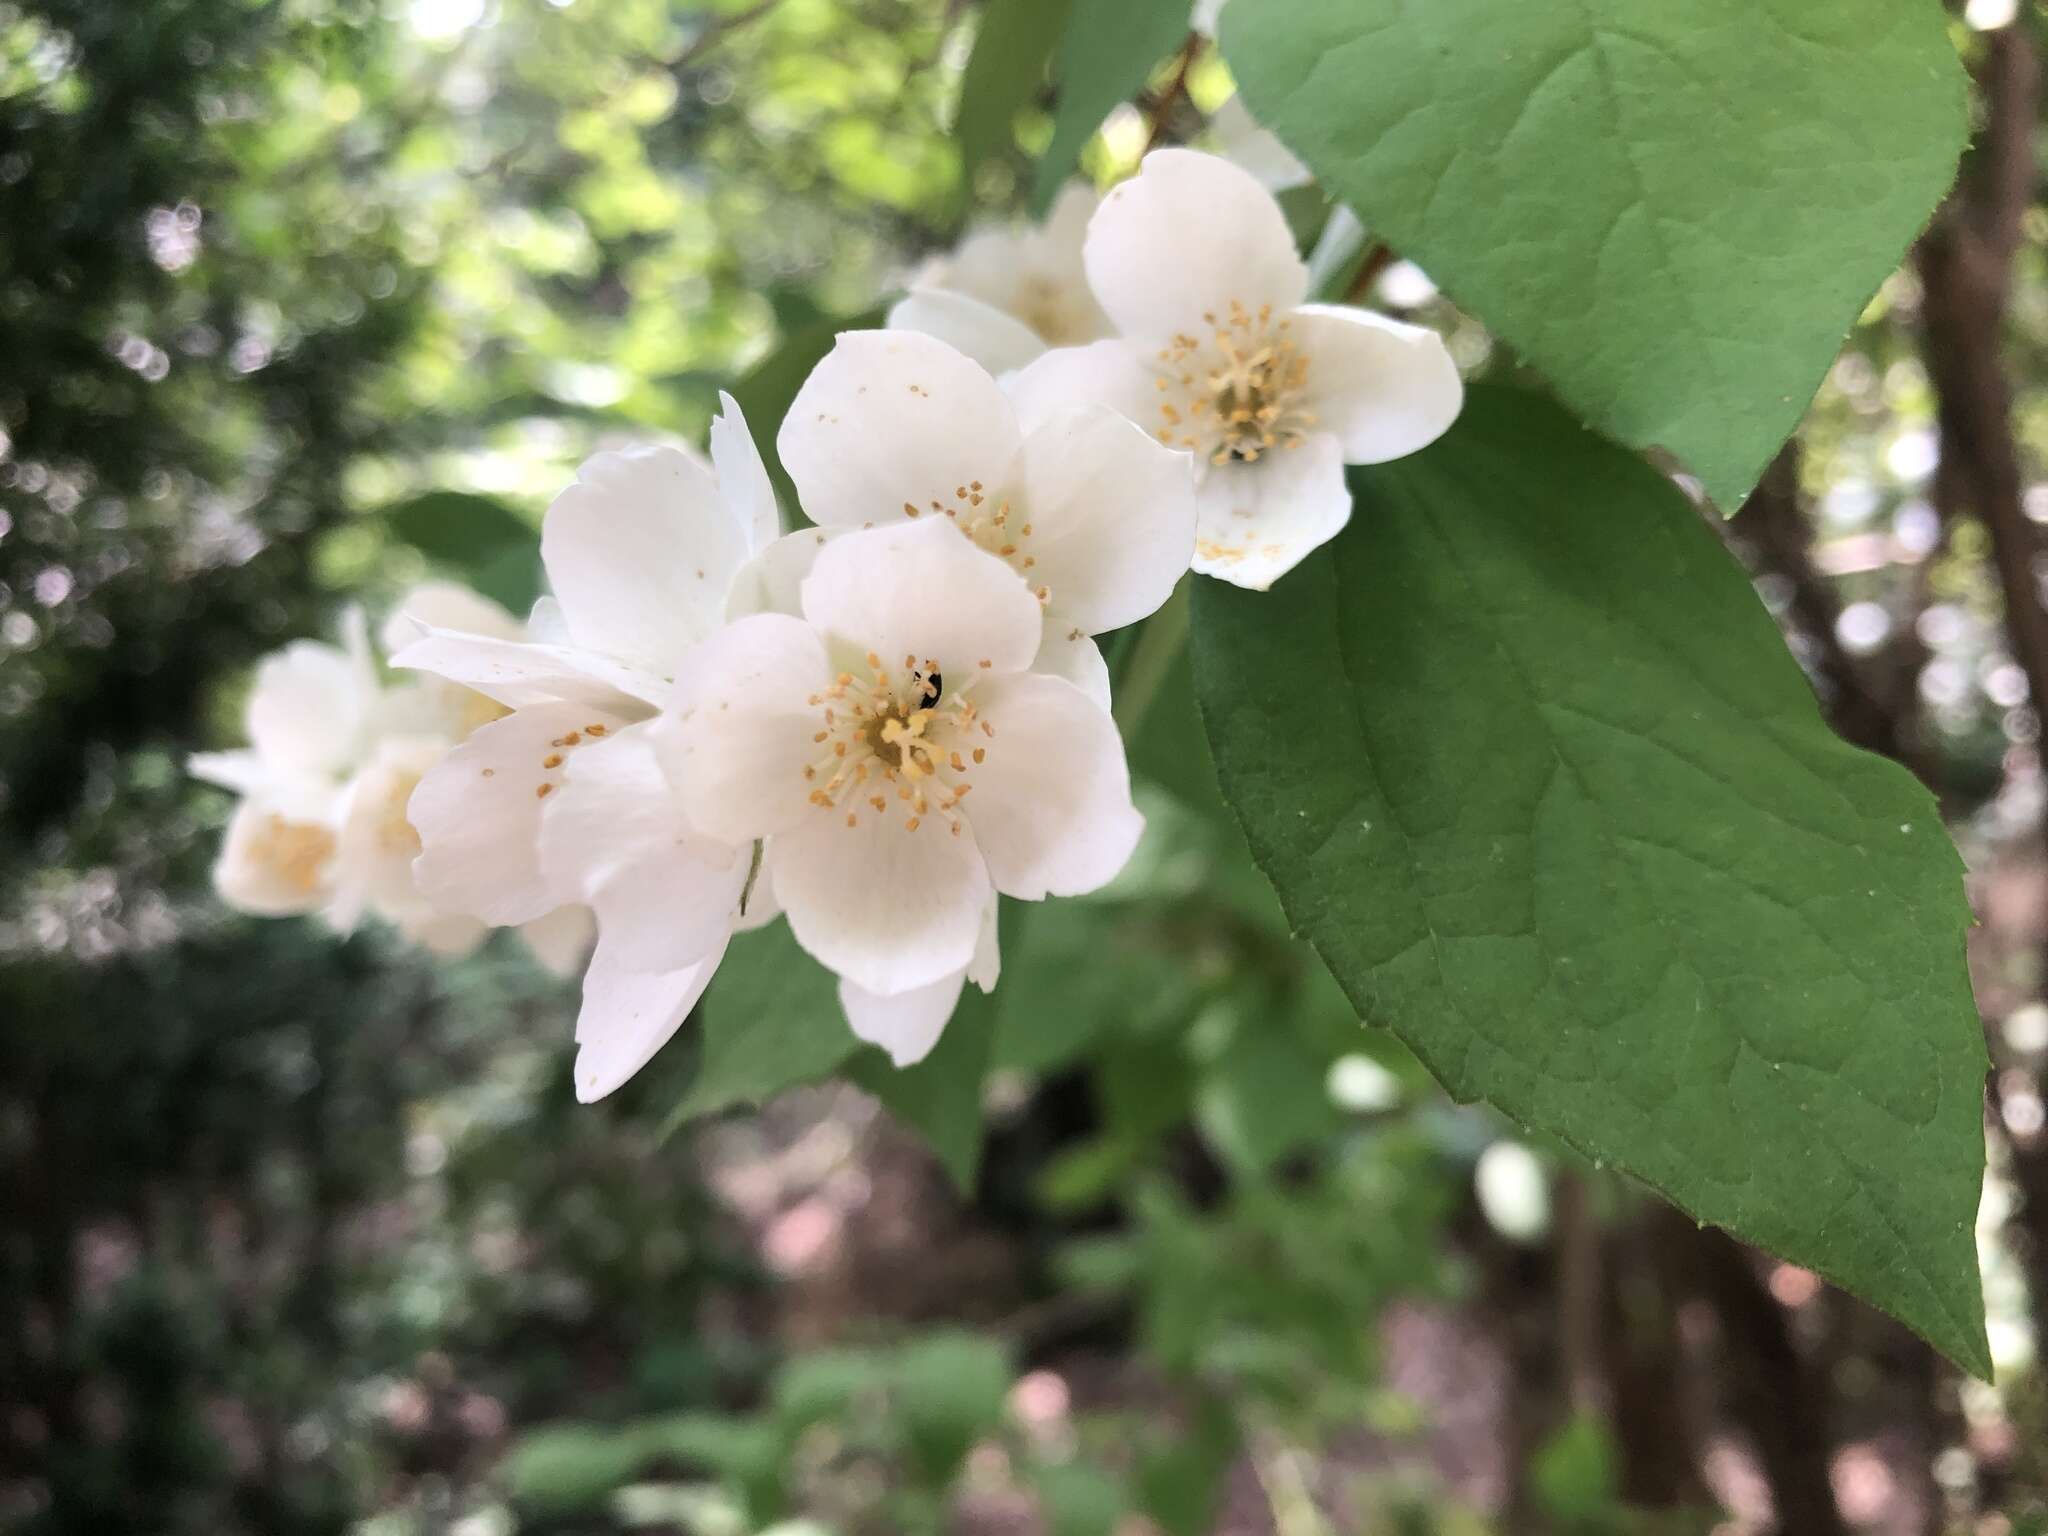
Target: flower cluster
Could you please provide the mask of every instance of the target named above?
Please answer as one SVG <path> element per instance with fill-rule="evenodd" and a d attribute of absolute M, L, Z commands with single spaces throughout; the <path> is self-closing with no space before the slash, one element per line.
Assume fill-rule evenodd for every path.
<path fill-rule="evenodd" d="M 247 794 L 221 863 L 223 893 L 256 911 L 385 912 L 424 938 L 479 931 L 589 909 L 597 928 L 577 1028 L 579 1097 L 606 1095 L 649 1060 L 697 1004 L 736 931 L 779 919 L 833 973 L 851 1030 L 906 1065 L 932 1049 L 965 986 L 997 983 L 997 901 L 1087 894 L 1118 875 L 1142 833 L 1097 636 L 1142 621 L 1192 569 L 1262 589 L 1341 529 L 1351 510 L 1342 467 L 1411 452 L 1444 431 L 1460 404 L 1458 375 L 1435 335 L 1350 309 L 1304 303 L 1308 281 L 1273 197 L 1247 172 L 1208 155 L 1162 150 L 1104 200 L 1070 192 L 1042 232 L 981 231 L 928 273 L 882 331 L 844 333 L 794 398 L 775 440 L 809 526 L 784 535 L 771 483 L 736 403 L 725 397 L 704 458 L 674 447 L 597 454 L 546 512 L 540 548 L 552 591 L 523 628 L 474 598 L 414 598 L 391 664 L 421 677 L 408 690 L 379 689 L 357 622 L 350 650 L 298 645 L 265 666 L 249 716 L 252 751 L 199 760 L 194 769 Z"/>
<path fill-rule="evenodd" d="M 187 765 L 193 774 L 239 795 L 214 870 L 215 889 L 231 908 L 266 916 L 318 913 L 339 932 L 350 932 L 368 914 L 395 925 L 406 938 L 444 956 L 465 954 L 483 941 L 488 925 L 462 907 L 439 903 L 414 875 L 423 842 L 408 817 L 408 802 L 420 780 L 459 743 L 503 711 L 487 697 L 435 678 L 383 679 L 360 609 L 345 614 L 341 646 L 301 640 L 266 659 L 258 670 L 244 710 L 248 748 L 195 755 Z M 524 626 L 495 604 L 459 586 L 437 583 L 416 588 L 402 600 L 380 637 L 387 653 L 424 624 L 511 644 L 524 636 Z M 521 919 L 521 935 L 549 969 L 570 972 L 590 946 L 590 915 L 575 905 L 550 904 Z"/>
<path fill-rule="evenodd" d="M 1088 289 L 1115 330 L 1108 338 L 1041 351 L 1006 376 L 1006 387 L 1026 415 L 1080 402 L 1108 406 L 1192 457 L 1198 481 L 1200 521 L 1194 570 L 1262 591 L 1344 528 L 1352 512 L 1344 465 L 1378 463 L 1412 454 L 1445 432 L 1462 406 L 1462 386 L 1456 365 L 1436 333 L 1353 307 L 1306 302 L 1310 279 L 1277 201 L 1251 172 L 1213 155 L 1166 148 L 1147 155 L 1138 175 L 1113 189 L 1087 223 L 1080 252 Z M 927 329 L 971 350 L 984 345 L 993 328 L 972 295 L 915 294 L 892 313 L 892 324 Z"/>

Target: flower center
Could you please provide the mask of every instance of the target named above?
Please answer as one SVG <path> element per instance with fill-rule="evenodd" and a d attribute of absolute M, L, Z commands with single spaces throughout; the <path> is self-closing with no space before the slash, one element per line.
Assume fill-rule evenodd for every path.
<path fill-rule="evenodd" d="M 983 482 L 976 480 L 955 488 L 950 501 L 933 497 L 923 509 L 908 500 L 901 505 L 905 516 L 914 520 L 930 512 L 951 518 L 978 547 L 1005 560 L 1024 576 L 1042 605 L 1050 601 L 1050 589 L 1029 575 L 1038 562 L 1029 547 L 1034 532 L 1032 524 L 1015 515 L 1009 502 L 984 489 Z"/>
<path fill-rule="evenodd" d="M 1202 319 L 1214 328 L 1208 340 L 1180 333 L 1157 356 L 1162 424 L 1155 433 L 1163 444 L 1200 453 L 1216 466 L 1231 462 L 1253 463 L 1274 449 L 1298 447 L 1317 420 L 1305 406 L 1309 360 L 1290 336 L 1291 320 L 1275 317 L 1269 304 L 1252 313 L 1234 299 L 1225 318 L 1206 312 Z"/>
<path fill-rule="evenodd" d="M 266 817 L 252 849 L 257 861 L 273 870 L 295 893 L 311 894 L 321 887 L 338 844 L 334 832 L 319 824 L 292 821 L 273 812 Z"/>
<path fill-rule="evenodd" d="M 810 696 L 809 704 L 821 710 L 821 728 L 812 736 L 822 755 L 802 770 L 812 804 L 843 815 L 847 827 L 857 827 L 863 814 L 903 813 L 905 830 L 916 831 L 934 811 L 945 819 L 955 837 L 962 831 L 957 809 L 971 789 L 970 769 L 985 760 L 985 748 L 971 743 L 974 735 L 993 737 L 994 731 L 968 698 L 976 673 L 949 682 L 933 659 L 904 655 L 900 667 L 885 667 L 877 654 L 869 653 L 860 672 L 841 672 L 827 688 Z"/>

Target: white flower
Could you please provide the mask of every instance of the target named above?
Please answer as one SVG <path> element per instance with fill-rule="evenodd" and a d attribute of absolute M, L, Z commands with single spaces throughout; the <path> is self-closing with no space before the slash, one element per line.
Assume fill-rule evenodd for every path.
<path fill-rule="evenodd" d="M 1291 152 L 1275 133 L 1258 123 L 1244 104 L 1241 93 L 1234 93 L 1209 115 L 1209 132 L 1217 152 L 1253 175 L 1264 186 L 1275 194 L 1310 184 L 1315 178 L 1309 168 Z"/>
<path fill-rule="evenodd" d="M 344 617 L 345 647 L 298 641 L 260 664 L 247 708 L 248 749 L 193 756 L 192 773 L 242 794 L 215 868 L 215 886 L 228 905 L 263 916 L 319 912 L 334 929 L 348 933 L 368 914 L 393 923 L 407 939 L 446 955 L 472 950 L 486 931 L 474 918 L 439 908 L 416 888 L 410 868 L 420 843 L 405 815 L 406 800 L 420 777 L 478 725 L 505 714 L 503 707 L 465 688 L 430 679 L 390 688 L 380 683 L 363 616 L 353 608 Z M 501 639 L 521 634 L 520 624 L 496 604 L 453 584 L 432 583 L 409 592 L 383 628 L 386 645 L 430 621 Z M 521 930 L 538 956 L 554 970 L 572 964 L 587 943 L 588 915 L 569 908 Z"/>
<path fill-rule="evenodd" d="M 949 255 L 928 262 L 912 281 L 910 293 L 890 310 L 886 324 L 892 329 L 916 331 L 940 337 L 996 375 L 1022 367 L 1049 348 L 1082 345 L 1114 334 L 1114 328 L 1088 288 L 1082 255 L 1085 232 L 1098 203 L 1094 191 L 1083 183 L 1071 183 L 1061 191 L 1042 226 L 996 225 L 975 230 Z"/>
<path fill-rule="evenodd" d="M 1067 677 L 1107 708 L 1110 680 L 1092 636 L 1135 622 L 1160 607 L 1188 566 L 1194 545 L 1195 505 L 1188 457 L 1152 442 L 1131 423 L 1103 406 L 1061 407 L 1024 420 L 983 368 L 935 338 L 909 332 L 847 332 L 805 382 L 783 422 L 777 446 L 806 511 L 822 528 L 791 535 L 760 561 L 735 593 L 736 611 L 796 611 L 795 586 L 829 537 L 858 529 L 919 520 L 944 524 L 1010 565 L 1044 606 L 1044 638 L 1037 669 Z"/>
<path fill-rule="evenodd" d="M 961 538 L 949 519 L 927 518 L 829 541 L 801 585 L 802 617 L 764 613 L 735 621 L 699 650 L 679 687 L 665 765 L 691 825 L 728 844 L 764 839 L 763 871 L 799 942 L 840 977 L 850 1021 L 905 1062 L 927 1050 L 964 974 L 993 983 L 987 921 L 995 893 L 1031 900 L 1095 890 L 1121 870 L 1141 832 L 1118 731 L 1102 706 L 1070 682 L 1030 670 L 1043 630 L 1040 602 L 1010 564 Z M 887 453 L 941 455 L 946 447 L 906 433 L 876 446 L 877 473 Z"/>
<path fill-rule="evenodd" d="M 1278 205 L 1249 173 L 1214 156 L 1171 148 L 1148 154 L 1138 175 L 1113 189 L 1090 225 L 1085 254 L 1092 288 L 1121 331 L 1119 339 L 1048 353 L 1013 378 L 1010 391 L 1027 419 L 1080 400 L 1111 404 L 1169 444 L 1195 454 L 1200 513 L 1194 570 L 1263 590 L 1346 526 L 1352 508 L 1343 465 L 1382 462 L 1416 452 L 1447 430 L 1463 402 L 1456 364 L 1435 333 L 1350 307 L 1303 303 L 1309 281 Z"/>
<path fill-rule="evenodd" d="M 652 722 L 684 660 L 721 624 L 735 574 L 774 538 L 778 525 L 772 490 L 737 407 L 729 398 L 711 433 L 712 464 L 674 447 L 598 454 L 550 507 L 543 525 L 542 556 L 556 600 L 536 611 L 534 640 L 510 641 L 430 629 L 394 659 L 492 697 L 507 710 L 424 774 L 407 807 L 423 845 L 412 870 L 417 887 L 437 906 L 491 924 L 529 923 L 564 901 L 586 902 L 596 914 L 599 941 L 585 977 L 575 1078 L 580 1099 L 601 1098 L 637 1071 L 683 1020 L 711 978 L 734 925 L 748 862 L 742 850 L 697 835 L 668 808 Z"/>

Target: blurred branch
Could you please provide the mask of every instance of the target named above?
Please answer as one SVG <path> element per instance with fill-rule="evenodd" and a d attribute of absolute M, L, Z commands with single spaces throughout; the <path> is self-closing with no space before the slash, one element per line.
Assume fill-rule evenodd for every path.
<path fill-rule="evenodd" d="M 1827 714 L 1837 733 L 1858 746 L 1914 765 L 1907 754 L 1909 735 L 1902 721 L 1918 664 L 1897 666 L 1901 678 L 1889 689 L 1877 687 L 1843 647 L 1838 636 L 1841 602 L 1811 561 L 1812 530 L 1798 499 L 1800 447 L 1796 437 L 1779 453 L 1734 519 L 1725 525 L 1730 532 L 1750 542 L 1763 565 L 1791 583 L 1791 615 L 1798 630 L 1809 638 L 1814 648 L 1812 665 Z"/>
<path fill-rule="evenodd" d="M 1201 32 L 1191 30 L 1178 53 L 1173 75 L 1157 95 L 1146 103 L 1145 112 L 1147 127 L 1147 150 L 1157 145 L 1164 133 L 1174 110 L 1186 96 L 1189 77 L 1194 61 L 1198 57 L 1204 41 Z"/>
<path fill-rule="evenodd" d="M 2036 710 L 2048 705 L 2048 612 L 2041 603 L 2042 534 L 2024 515 L 2023 476 L 2012 418 L 2013 390 L 2002 356 L 2015 254 L 2037 179 L 2031 138 L 2039 107 L 2040 63 L 2026 28 L 2010 27 L 1986 35 L 1976 73 L 1987 104 L 1986 124 L 1955 191 L 1915 250 L 1922 283 L 1925 359 L 1937 396 L 1944 472 L 1937 480 L 1937 495 L 1965 499 L 1986 525 L 2004 601 L 2009 647 L 2026 675 Z"/>
<path fill-rule="evenodd" d="M 758 0 L 755 4 L 726 16 L 709 21 L 669 64 L 671 73 L 678 73 L 687 68 L 728 35 L 764 17 L 778 5 L 781 0 Z"/>

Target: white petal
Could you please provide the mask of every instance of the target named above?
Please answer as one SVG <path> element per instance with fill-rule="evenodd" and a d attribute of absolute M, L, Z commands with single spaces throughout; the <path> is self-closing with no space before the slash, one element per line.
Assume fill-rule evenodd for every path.
<path fill-rule="evenodd" d="M 526 639 L 524 626 L 500 605 L 466 587 L 450 582 L 427 582 L 408 590 L 380 629 L 379 642 L 386 654 L 398 651 L 432 628 L 505 640 Z"/>
<path fill-rule="evenodd" d="M 853 1034 L 885 1051 L 899 1070 L 924 1059 L 938 1041 L 957 1004 L 967 975 L 964 968 L 925 986 L 891 996 L 873 995 L 842 977 L 838 989 L 840 1004 Z"/>
<path fill-rule="evenodd" d="M 1056 631 L 1049 629 L 1033 665 L 1034 671 L 1062 679 L 1075 685 L 1105 712 L 1112 708 L 1111 679 L 1106 662 L 1095 639 L 1069 627 Z"/>
<path fill-rule="evenodd" d="M 1277 135 L 1259 124 L 1244 105 L 1241 94 L 1234 94 L 1211 114 L 1209 127 L 1219 153 L 1251 174 L 1265 187 L 1276 193 L 1308 184 L 1314 178 L 1310 171 L 1284 144 Z"/>
<path fill-rule="evenodd" d="M 1320 434 L 1304 440 L 1299 448 L 1275 450 L 1253 464 L 1232 463 L 1208 468 L 1198 489 L 1199 521 L 1194 570 L 1252 590 L 1264 590 L 1344 528 L 1351 515 L 1351 495 L 1344 478 L 1342 451 L 1335 436 Z"/>
<path fill-rule="evenodd" d="M 720 391 L 722 412 L 711 421 L 708 443 L 721 495 L 745 531 L 748 550 L 757 554 L 781 534 L 781 521 L 771 479 L 740 407 L 730 394 Z"/>
<path fill-rule="evenodd" d="M 674 723 L 655 737 L 668 781 L 675 786 L 689 820 L 705 835 L 736 846 L 790 825 L 809 809 L 810 786 L 802 772 L 822 751 L 812 738 L 822 725 L 821 710 L 807 701 L 831 681 L 826 652 L 817 634 L 802 620 L 774 613 L 736 620 L 687 658 L 675 695 Z"/>
<path fill-rule="evenodd" d="M 640 1070 L 674 1034 L 702 996 L 723 957 L 725 940 L 693 964 L 667 972 L 644 972 L 625 967 L 607 943 L 600 939 L 584 978 L 582 1004 L 574 1035 L 580 1047 L 573 1070 L 578 1101 L 590 1103 L 607 1096 Z"/>
<path fill-rule="evenodd" d="M 375 694 L 374 677 L 364 679 L 364 660 L 350 651 L 315 641 L 298 641 L 265 658 L 259 665 L 246 708 L 246 726 L 251 745 L 260 758 L 287 774 L 328 775 L 347 773 L 360 751 L 363 726 Z"/>
<path fill-rule="evenodd" d="M 1315 413 L 1319 428 L 1338 437 L 1346 463 L 1380 463 L 1414 453 L 1440 437 L 1455 420 L 1462 406 L 1463 390 L 1457 366 L 1438 333 L 1356 308 L 1309 304 L 1293 315 L 1296 342 L 1309 361 L 1307 407 Z"/>
<path fill-rule="evenodd" d="M 488 934 L 488 926 L 472 918 L 458 914 L 440 913 L 424 906 L 396 918 L 398 930 L 405 939 L 444 959 L 460 958 L 472 953 L 481 946 Z"/>
<path fill-rule="evenodd" d="M 533 604 L 526 622 L 526 638 L 537 644 L 568 646 L 571 642 L 566 620 L 562 614 L 559 602 L 552 594 L 542 594 Z"/>
<path fill-rule="evenodd" d="M 1265 304 L 1282 311 L 1297 306 L 1306 294 L 1307 276 L 1279 205 L 1251 174 L 1216 156 L 1171 147 L 1147 154 L 1138 175 L 1112 189 L 1091 223 L 1085 254 L 1090 285 L 1125 337 L 1142 340 L 1162 339 L 1183 332 L 1200 337 L 1216 329 L 1206 315 L 1226 316 L 1233 301 L 1255 313 Z"/>
<path fill-rule="evenodd" d="M 579 904 L 570 903 L 557 907 L 553 912 L 518 926 L 519 936 L 539 964 L 553 975 L 566 977 L 582 967 L 591 949 L 596 930 L 593 916 L 589 908 Z"/>
<path fill-rule="evenodd" d="M 671 691 L 667 680 L 583 650 L 557 645 L 511 641 L 432 630 L 395 654 L 390 661 L 395 669 L 424 671 L 470 689 L 511 708 L 558 702 L 586 701 L 628 715 L 665 700 Z"/>
<path fill-rule="evenodd" d="M 395 738 L 384 741 L 349 786 L 341 818 L 336 865 L 336 890 L 330 917 L 345 932 L 367 911 L 398 920 L 415 911 L 432 916 L 437 905 L 416 889 L 412 866 L 422 844 L 408 817 L 408 801 L 424 777 L 448 757 L 448 741 L 423 738 Z"/>
<path fill-rule="evenodd" d="M 476 731 L 421 780 L 407 811 L 424 845 L 413 870 L 416 887 L 433 905 L 501 925 L 529 922 L 551 910 L 563 899 L 544 880 L 537 854 L 541 812 L 547 796 L 571 793 L 564 771 L 567 759 L 592 741 L 590 725 L 604 727 L 598 738 L 631 723 L 585 703 L 530 706 Z"/>
<path fill-rule="evenodd" d="M 1031 533 L 1018 543 L 1036 562 L 1027 576 L 1049 590 L 1047 629 L 1073 626 L 1094 635 L 1138 621 L 1163 605 L 1192 560 L 1196 519 L 1193 463 L 1190 454 L 1161 446 L 1131 422 L 1113 412 L 1095 408 L 1064 411 L 1027 436 L 1019 460 L 1018 488 Z"/>
<path fill-rule="evenodd" d="M 970 980 L 985 993 L 993 991 L 999 979 L 998 900 L 992 893 L 984 906 L 975 952 L 966 970 L 948 975 L 926 986 L 888 997 L 869 992 L 841 977 L 838 997 L 853 1034 L 887 1052 L 896 1068 L 911 1066 L 929 1054 L 955 1011 L 964 983 Z"/>
<path fill-rule="evenodd" d="M 1047 269 L 1060 271 L 1085 288 L 1084 250 L 1088 227 L 1101 200 L 1093 185 L 1083 180 L 1071 179 L 1061 188 L 1045 217 L 1038 240 L 1040 264 Z"/>
<path fill-rule="evenodd" d="M 1076 406 L 1103 406 L 1134 422 L 1150 434 L 1163 425 L 1155 374 L 1132 344 L 1114 339 L 1049 352 L 1003 382 L 1024 431 L 1029 434 Z"/>
<path fill-rule="evenodd" d="M 1023 367 L 1046 350 L 1046 343 L 1028 325 L 983 300 L 945 288 L 915 288 L 888 311 L 886 322 L 888 329 L 917 332 L 940 339 L 993 375 L 1000 375 Z"/>
<path fill-rule="evenodd" d="M 801 590 L 805 617 L 813 627 L 858 652 L 874 651 L 892 668 L 906 655 L 938 661 L 941 671 L 1010 673 L 1029 667 L 1039 645 L 1042 626 L 1040 604 L 1021 576 L 1005 561 L 976 547 L 945 519 L 928 519 L 849 535 L 831 542 L 821 551 Z"/>
<path fill-rule="evenodd" d="M 856 800 L 857 824 L 849 828 L 841 812 L 814 806 L 796 827 L 769 840 L 766 857 L 776 891 L 799 943 L 830 969 L 872 994 L 892 995 L 930 984 L 969 965 L 977 947 L 982 909 L 990 894 L 989 876 L 972 836 L 951 834 L 945 821 L 933 816 L 912 832 L 895 809 L 878 813 Z"/>
<path fill-rule="evenodd" d="M 801 584 L 810 572 L 817 555 L 830 538 L 839 536 L 839 531 L 808 527 L 788 534 L 770 543 L 741 568 L 728 595 L 728 621 L 761 613 L 777 613 L 792 616 L 801 615 Z"/>
<path fill-rule="evenodd" d="M 577 482 L 557 497 L 544 519 L 541 552 L 574 644 L 659 675 L 670 677 L 679 658 L 720 623 L 730 579 L 751 552 L 747 525 L 723 502 L 714 472 L 699 459 L 672 447 L 595 454 L 579 468 Z"/>
<path fill-rule="evenodd" d="M 296 818 L 257 798 L 240 803 L 229 823 L 213 872 L 215 889 L 226 904 L 237 910 L 264 916 L 279 916 L 315 911 L 325 905 L 332 891 L 337 837 L 331 821 Z"/>
<path fill-rule="evenodd" d="M 186 770 L 193 778 L 245 795 L 259 792 L 274 780 L 275 772 L 252 749 L 191 754 L 186 760 Z"/>
<path fill-rule="evenodd" d="M 945 343 L 913 331 L 843 332 L 831 353 L 816 366 L 788 410 L 778 437 L 778 451 L 807 513 L 818 524 L 857 527 L 901 518 L 906 504 L 925 510 L 934 501 L 953 506 L 957 492 L 975 482 L 993 483 L 1006 472 L 1020 440 L 1014 412 L 987 371 Z"/>
<path fill-rule="evenodd" d="M 1194 0 L 1190 23 L 1193 29 L 1212 39 L 1216 37 L 1222 11 L 1227 0 Z"/>
<path fill-rule="evenodd" d="M 971 771 L 972 794 L 963 807 L 997 890 L 1022 899 L 1083 894 L 1103 886 L 1121 870 L 1137 843 L 1144 821 L 1133 804 L 1122 741 L 1110 716 L 1070 683 L 1036 673 L 992 680 L 976 699 L 993 732 L 983 762 Z"/>
<path fill-rule="evenodd" d="M 566 763 L 567 787 L 543 808 L 539 832 L 540 868 L 550 890 L 575 894 L 590 905 L 613 959 L 620 965 L 659 972 L 692 962 L 730 930 L 748 866 L 746 856 L 694 832 L 665 776 L 653 744 L 656 722 L 623 730 L 615 737 L 577 748 Z"/>

